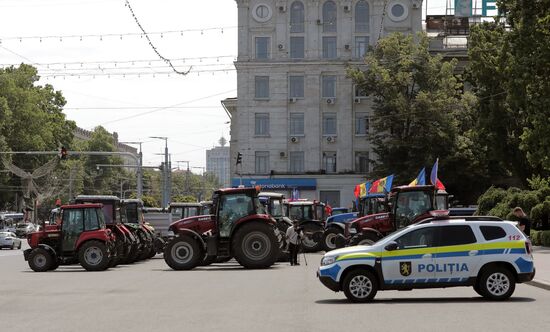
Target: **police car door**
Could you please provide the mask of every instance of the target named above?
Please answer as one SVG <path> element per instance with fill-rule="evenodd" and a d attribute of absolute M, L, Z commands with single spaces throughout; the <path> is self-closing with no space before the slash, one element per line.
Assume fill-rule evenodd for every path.
<path fill-rule="evenodd" d="M 471 276 L 476 275 L 480 260 L 479 252 L 476 248 L 477 241 L 474 233 L 470 225 L 444 225 L 440 227 L 440 233 L 438 247 L 435 256 L 435 277 L 440 282 L 465 282 Z"/>
<path fill-rule="evenodd" d="M 398 245 L 398 249 L 390 251 L 383 251 L 381 255 L 381 261 L 384 280 L 385 284 L 422 283 L 434 278 L 434 271 L 432 267 L 434 264 L 433 255 L 437 241 L 438 230 L 437 227 L 429 226 L 414 229 L 406 233 L 395 239 Z"/>

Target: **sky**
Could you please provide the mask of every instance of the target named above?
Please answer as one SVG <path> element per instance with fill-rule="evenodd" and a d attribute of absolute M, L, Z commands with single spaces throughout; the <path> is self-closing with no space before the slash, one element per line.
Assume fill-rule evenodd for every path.
<path fill-rule="evenodd" d="M 220 103 L 222 99 L 237 96 L 237 80 L 233 64 L 237 53 L 237 8 L 235 0 L 128 0 L 134 13 L 144 30 L 149 33 L 153 48 L 141 32 L 125 0 L 0 0 L 0 66 L 17 65 L 23 62 L 39 67 L 40 84 L 51 84 L 57 90 L 62 91 L 66 99 L 65 114 L 80 127 L 90 130 L 100 125 L 112 132 L 118 132 L 120 141 L 143 141 L 144 165 L 158 166 L 163 158 L 165 141 L 149 138 L 153 136 L 167 137 L 173 167 L 187 165 L 177 161 L 188 161 L 197 173 L 206 165 L 205 150 L 215 146 L 222 135 L 229 139 L 229 118 Z M 428 0 L 428 14 L 444 14 L 447 0 Z M 169 59 L 178 72 L 190 71 L 186 76 L 175 73 L 159 56 Z"/>

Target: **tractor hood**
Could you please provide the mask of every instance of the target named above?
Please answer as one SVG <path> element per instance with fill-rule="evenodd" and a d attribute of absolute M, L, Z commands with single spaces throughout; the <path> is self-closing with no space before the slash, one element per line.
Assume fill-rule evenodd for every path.
<path fill-rule="evenodd" d="M 178 221 L 173 222 L 170 224 L 170 228 L 174 228 L 174 227 L 179 229 L 184 228 L 190 228 L 198 223 L 201 223 L 215 220 L 215 217 L 212 215 L 203 215 L 201 216 L 194 216 L 178 220 Z"/>
<path fill-rule="evenodd" d="M 359 227 L 364 228 L 377 228 L 377 226 L 387 223 L 390 218 L 390 213 L 385 212 L 387 213 L 382 213 L 364 216 L 356 219 L 352 222 L 359 225 Z"/>

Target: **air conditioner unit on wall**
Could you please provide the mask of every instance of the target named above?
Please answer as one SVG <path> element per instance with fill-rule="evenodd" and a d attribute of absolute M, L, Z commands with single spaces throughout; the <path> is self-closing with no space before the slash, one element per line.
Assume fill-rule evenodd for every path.
<path fill-rule="evenodd" d="M 285 50 L 285 45 L 283 44 L 278 44 L 278 49 L 281 51 Z"/>
<path fill-rule="evenodd" d="M 412 0 L 412 8 L 415 9 L 420 9 L 422 5 L 422 0 Z"/>
<path fill-rule="evenodd" d="M 296 103 L 298 99 L 294 97 L 290 97 L 292 98 L 289 98 L 289 102 L 292 103 Z"/>
<path fill-rule="evenodd" d="M 359 104 L 361 103 L 361 98 L 356 97 L 355 99 L 354 97 L 354 103 Z"/>
<path fill-rule="evenodd" d="M 327 98 L 325 99 L 327 104 L 334 104 L 336 100 L 334 99 L 336 98 Z"/>
<path fill-rule="evenodd" d="M 326 140 L 328 143 L 332 143 L 336 142 L 336 137 L 334 136 L 328 136 L 327 135 Z"/>
<path fill-rule="evenodd" d="M 343 6 L 344 12 L 350 12 L 351 10 L 351 9 L 350 5 L 347 5 L 347 4 Z"/>
<path fill-rule="evenodd" d="M 280 158 L 286 158 L 286 152 L 285 151 L 281 151 L 280 154 Z"/>
<path fill-rule="evenodd" d="M 293 143 L 297 143 L 299 142 L 299 138 L 294 136 L 290 138 L 290 142 Z"/>
<path fill-rule="evenodd" d="M 278 9 L 280 13 L 285 13 L 286 11 L 286 5 L 280 5 L 279 4 Z"/>

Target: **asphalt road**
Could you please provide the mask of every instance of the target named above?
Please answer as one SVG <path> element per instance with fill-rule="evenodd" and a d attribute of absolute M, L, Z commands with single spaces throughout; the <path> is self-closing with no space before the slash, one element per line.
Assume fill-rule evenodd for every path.
<path fill-rule="evenodd" d="M 119 267 L 102 272 L 87 272 L 78 266 L 62 267 L 53 272 L 35 273 L 30 270 L 20 251 L 1 250 L 0 257 L 0 330 L 5 331 L 129 331 L 363 331 L 490 331 L 546 330 L 550 324 L 550 292 L 527 285 L 518 285 L 513 297 L 509 301 L 496 303 L 483 300 L 470 288 L 379 292 L 372 304 L 349 304 L 342 293 L 333 293 L 320 284 L 314 276 L 321 257 L 320 253 L 307 255 L 309 266 L 302 265 L 294 268 L 282 263 L 268 270 L 245 270 L 235 263 L 218 264 L 190 271 L 175 272 L 168 268 L 161 256 L 145 262 Z"/>

